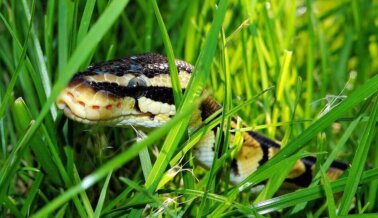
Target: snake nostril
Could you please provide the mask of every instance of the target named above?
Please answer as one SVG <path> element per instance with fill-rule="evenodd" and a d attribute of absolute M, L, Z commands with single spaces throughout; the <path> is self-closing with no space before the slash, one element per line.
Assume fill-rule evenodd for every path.
<path fill-rule="evenodd" d="M 101 107 L 98 105 L 94 105 L 93 104 L 92 109 L 97 110 Z"/>
<path fill-rule="evenodd" d="M 71 92 L 67 92 L 67 94 L 69 97 L 73 99 L 74 97 L 74 96 Z"/>
<path fill-rule="evenodd" d="M 107 110 L 111 110 L 112 109 L 112 105 L 111 104 L 107 104 L 109 105 L 105 105 L 107 106 L 105 107 Z"/>
<path fill-rule="evenodd" d="M 81 106 L 85 107 L 86 104 L 82 101 L 78 101 L 78 102 Z"/>

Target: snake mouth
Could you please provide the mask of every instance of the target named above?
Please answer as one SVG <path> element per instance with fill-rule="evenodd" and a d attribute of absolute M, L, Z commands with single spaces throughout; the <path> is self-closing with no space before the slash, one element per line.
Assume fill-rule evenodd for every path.
<path fill-rule="evenodd" d="M 135 109 L 136 100 L 132 98 L 126 98 L 112 99 L 105 95 L 97 92 L 91 92 L 91 90 L 86 90 L 86 92 L 79 92 L 83 95 L 75 96 L 75 90 L 67 86 L 59 96 L 56 102 L 57 107 L 64 112 L 65 115 L 72 120 L 87 124 L 92 124 L 108 126 L 141 126 L 149 128 L 159 127 L 171 118 L 168 114 L 154 114 L 150 112 L 142 112 Z"/>
<path fill-rule="evenodd" d="M 93 124 L 91 125 L 98 124 L 108 126 L 116 126 L 124 120 L 126 120 L 132 117 L 133 117 L 133 119 L 153 118 L 154 116 L 153 114 L 149 113 L 138 114 L 132 115 L 123 115 L 107 119 L 93 120 L 81 117 L 74 113 L 72 111 L 66 104 L 60 104 L 59 109 L 63 110 L 64 114 L 69 118 L 75 121 L 87 124 Z"/>
<path fill-rule="evenodd" d="M 99 122 L 99 120 L 91 120 L 78 116 L 72 112 L 72 110 L 67 106 L 69 105 L 61 104 L 57 107 L 62 110 L 63 110 L 64 114 L 69 118 L 75 121 L 80 122 L 87 124 L 95 124 Z"/>

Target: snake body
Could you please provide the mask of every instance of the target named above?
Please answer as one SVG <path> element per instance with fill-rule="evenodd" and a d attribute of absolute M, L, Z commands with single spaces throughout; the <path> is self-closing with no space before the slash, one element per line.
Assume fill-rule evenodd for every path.
<path fill-rule="evenodd" d="M 167 58 L 158 54 L 150 53 L 141 55 L 122 58 L 90 66 L 83 72 L 77 73 L 63 90 L 56 101 L 58 108 L 63 110 L 66 116 L 81 123 L 111 126 L 130 126 L 148 128 L 157 128 L 164 124 L 176 113 Z M 238 154 L 231 164 L 232 168 L 230 178 L 231 182 L 238 183 L 247 177 L 279 151 L 280 144 L 254 131 L 242 132 L 243 143 Z M 298 160 L 287 177 L 287 181 L 300 186 L 308 186 L 311 182 L 316 158 L 311 156 Z M 193 154 L 200 163 L 206 167 L 210 168 L 214 157 L 215 135 L 215 130 L 207 133 L 196 145 L 193 150 Z M 220 109 L 220 105 L 209 96 L 202 102 L 197 114 L 193 117 L 190 128 L 198 128 L 202 121 Z M 179 75 L 179 79 L 183 92 L 186 88 L 192 72 L 193 66 L 181 60 L 175 60 Z M 334 161 L 326 174 L 332 179 L 339 177 L 347 167 L 345 163 Z M 233 121 L 232 128 L 236 125 Z"/>

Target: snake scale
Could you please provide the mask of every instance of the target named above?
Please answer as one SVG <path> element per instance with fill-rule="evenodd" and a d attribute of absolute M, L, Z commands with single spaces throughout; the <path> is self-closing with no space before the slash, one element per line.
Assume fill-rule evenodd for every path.
<path fill-rule="evenodd" d="M 59 109 L 63 110 L 65 115 L 71 119 L 82 123 L 98 125 L 127 127 L 128 126 L 148 128 L 158 128 L 174 116 L 176 112 L 167 58 L 159 54 L 149 53 L 114 60 L 89 66 L 85 71 L 75 74 L 68 85 L 63 89 L 56 102 Z M 254 131 L 242 132 L 243 143 L 232 163 L 230 179 L 233 183 L 239 183 L 272 157 L 280 148 L 280 144 Z M 286 181 L 299 186 L 308 186 L 311 182 L 316 161 L 316 157 L 310 156 L 297 161 L 287 177 Z M 207 133 L 193 148 L 193 153 L 197 160 L 207 168 L 211 167 L 214 156 L 215 134 L 214 130 Z M 219 104 L 209 96 L 201 104 L 197 114 L 192 120 L 190 128 L 197 128 L 201 122 L 221 108 Z M 175 63 L 179 73 L 179 81 L 183 90 L 187 87 L 193 68 L 193 66 L 181 60 L 176 60 Z M 326 173 L 330 179 L 337 179 L 345 170 L 348 166 L 342 162 L 334 161 Z M 235 128 L 235 122 L 231 125 Z"/>

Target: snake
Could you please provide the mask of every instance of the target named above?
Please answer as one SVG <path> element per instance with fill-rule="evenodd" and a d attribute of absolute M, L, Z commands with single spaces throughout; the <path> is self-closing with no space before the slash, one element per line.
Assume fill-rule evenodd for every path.
<path fill-rule="evenodd" d="M 74 75 L 67 86 L 61 91 L 56 101 L 57 107 L 62 110 L 67 117 L 80 123 L 116 127 L 128 127 L 153 129 L 160 127 L 169 121 L 176 113 L 173 89 L 167 57 L 156 53 L 146 53 L 117 59 L 91 65 L 85 70 Z M 237 184 L 244 180 L 279 151 L 281 146 L 279 142 L 271 139 L 255 131 L 243 131 L 242 136 L 242 143 L 238 152 L 231 161 L 230 182 Z M 300 187 L 305 187 L 312 183 L 317 158 L 313 156 L 307 156 L 296 161 L 286 178 L 285 181 Z M 215 155 L 216 127 L 202 137 L 192 150 L 195 159 L 206 168 L 211 168 Z M 223 107 L 212 97 L 208 96 L 202 100 L 199 107 L 194 114 L 189 125 L 189 129 L 196 129 L 210 116 Z M 190 64 L 184 61 L 176 59 L 175 63 L 181 88 L 183 93 L 188 86 L 194 67 Z M 333 161 L 325 174 L 332 180 L 339 178 L 347 168 L 347 164 L 341 161 Z M 231 128 L 236 128 L 236 122 L 233 118 Z M 234 137 L 234 133 L 230 133 L 231 139 Z"/>

